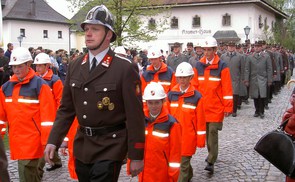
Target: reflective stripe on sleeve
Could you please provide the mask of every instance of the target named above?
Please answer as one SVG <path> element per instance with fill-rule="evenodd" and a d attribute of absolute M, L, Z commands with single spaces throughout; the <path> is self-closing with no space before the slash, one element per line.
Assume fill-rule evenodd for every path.
<path fill-rule="evenodd" d="M 69 141 L 69 139 L 70 138 L 66 137 L 65 136 L 64 141 Z"/>
<path fill-rule="evenodd" d="M 1 131 L 1 132 L 5 132 L 6 130 L 6 128 L 2 128 Z"/>
<path fill-rule="evenodd" d="M 153 130 L 152 135 L 164 138 L 169 136 L 169 133 L 162 133 L 155 131 L 154 132 Z"/>
<path fill-rule="evenodd" d="M 12 102 L 12 99 L 5 99 L 5 102 Z"/>
<path fill-rule="evenodd" d="M 19 101 L 17 102 L 24 103 L 29 103 L 38 104 L 39 102 L 39 100 L 23 99 L 21 98 L 17 100 Z"/>
<path fill-rule="evenodd" d="M 203 77 L 198 77 L 198 80 L 205 80 L 205 78 Z"/>
<path fill-rule="evenodd" d="M 179 106 L 178 103 L 170 103 L 170 107 L 178 107 Z"/>
<path fill-rule="evenodd" d="M 53 123 L 55 122 L 41 122 L 41 126 L 53 126 Z"/>
<path fill-rule="evenodd" d="M 5 124 L 5 122 L 4 121 L 0 121 L 0 124 Z"/>
<path fill-rule="evenodd" d="M 196 106 L 185 104 L 182 105 L 183 108 L 192 109 L 196 109 Z"/>
<path fill-rule="evenodd" d="M 206 131 L 197 131 L 197 135 L 202 135 L 206 134 Z"/>
<path fill-rule="evenodd" d="M 160 83 L 162 85 L 168 86 L 172 84 L 169 82 L 157 82 Z"/>
<path fill-rule="evenodd" d="M 145 129 L 145 135 L 149 134 L 148 133 L 147 129 L 146 131 Z"/>
<path fill-rule="evenodd" d="M 209 77 L 209 80 L 212 81 L 221 81 L 221 78 Z"/>
<path fill-rule="evenodd" d="M 175 167 L 179 168 L 180 167 L 180 163 L 177 163 L 169 162 L 169 167 Z"/>
<path fill-rule="evenodd" d="M 228 100 L 233 99 L 233 96 L 225 96 L 222 98 Z"/>

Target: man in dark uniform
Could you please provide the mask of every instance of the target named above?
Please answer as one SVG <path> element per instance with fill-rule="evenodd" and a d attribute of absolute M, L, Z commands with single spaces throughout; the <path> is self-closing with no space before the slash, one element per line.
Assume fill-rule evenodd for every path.
<path fill-rule="evenodd" d="M 74 142 L 74 152 L 76 173 L 79 181 L 113 182 L 118 180 L 122 162 L 126 155 L 128 149 L 128 157 L 131 161 L 130 166 L 130 170 L 132 177 L 137 175 L 143 170 L 143 159 L 145 134 L 144 117 L 142 103 L 141 88 L 137 65 L 133 65 L 128 59 L 124 59 L 116 56 L 114 52 L 109 48 L 111 42 L 116 41 L 116 35 L 113 28 L 114 23 L 113 16 L 105 6 L 101 5 L 93 8 L 87 13 L 86 20 L 80 25 L 85 32 L 85 42 L 89 52 L 69 64 L 67 76 L 65 82 L 61 104 L 57 113 L 57 117 L 49 137 L 47 146 L 44 152 L 46 161 L 52 165 L 52 159 L 55 149 L 60 146 L 72 123 L 76 115 L 79 125 Z"/>

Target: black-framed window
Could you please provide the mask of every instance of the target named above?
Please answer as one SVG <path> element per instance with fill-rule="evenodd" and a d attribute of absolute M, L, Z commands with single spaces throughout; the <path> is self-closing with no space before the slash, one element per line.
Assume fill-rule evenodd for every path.
<path fill-rule="evenodd" d="M 20 31 L 20 36 L 25 37 L 25 29 L 21 28 Z"/>
<path fill-rule="evenodd" d="M 192 25 L 194 27 L 200 27 L 201 25 L 201 20 L 199 16 L 197 15 L 196 14 L 193 18 Z"/>
<path fill-rule="evenodd" d="M 178 18 L 174 16 L 173 16 L 171 20 L 171 28 L 178 28 Z"/>
<path fill-rule="evenodd" d="M 223 15 L 222 20 L 222 25 L 225 26 L 231 26 L 231 16 L 227 13 Z"/>
<path fill-rule="evenodd" d="M 48 38 L 48 30 L 43 30 L 43 38 Z"/>
<path fill-rule="evenodd" d="M 62 31 L 58 31 L 58 38 L 61 39 L 62 39 Z"/>
<path fill-rule="evenodd" d="M 150 18 L 148 23 L 148 27 L 151 31 L 152 30 L 156 28 L 156 20 L 152 18 Z"/>

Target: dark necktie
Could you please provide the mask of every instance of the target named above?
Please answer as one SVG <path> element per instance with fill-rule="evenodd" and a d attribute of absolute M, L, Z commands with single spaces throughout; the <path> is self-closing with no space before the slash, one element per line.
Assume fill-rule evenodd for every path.
<path fill-rule="evenodd" d="M 90 71 L 91 72 L 95 69 L 97 62 L 96 58 L 94 57 L 92 61 L 92 65 Z"/>

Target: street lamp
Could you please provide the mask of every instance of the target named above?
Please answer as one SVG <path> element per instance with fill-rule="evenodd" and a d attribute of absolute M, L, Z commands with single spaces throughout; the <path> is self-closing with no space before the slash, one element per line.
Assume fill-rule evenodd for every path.
<path fill-rule="evenodd" d="M 250 32 L 251 28 L 248 26 L 247 25 L 244 29 L 245 34 L 246 36 L 246 40 L 248 40 L 248 36 Z"/>
<path fill-rule="evenodd" d="M 21 44 L 23 40 L 23 36 L 21 35 L 17 37 L 18 42 L 19 42 L 21 48 Z"/>

